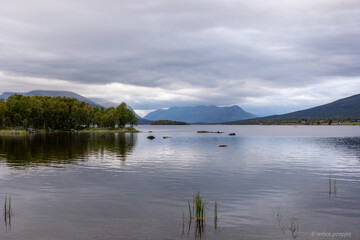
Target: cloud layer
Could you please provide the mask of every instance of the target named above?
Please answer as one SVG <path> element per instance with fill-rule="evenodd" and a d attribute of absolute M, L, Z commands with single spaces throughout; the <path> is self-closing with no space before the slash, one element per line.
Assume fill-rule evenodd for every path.
<path fill-rule="evenodd" d="M 152 109 L 180 105 L 207 104 L 225 105 L 238 104 L 257 114 L 279 113 L 316 105 L 357 93 L 360 88 L 360 1 L 341 1 L 329 0 L 307 1 L 276 0 L 262 1 L 219 1 L 201 0 L 168 1 L 162 0 L 144 1 L 116 0 L 99 1 L 92 0 L 76 1 L 66 0 L 62 1 L 48 0 L 26 1 L 15 0 L 0 2 L 0 91 L 22 91 L 36 89 L 57 89 L 72 90 L 90 96 L 106 97 L 116 101 L 127 101 L 137 109 Z"/>

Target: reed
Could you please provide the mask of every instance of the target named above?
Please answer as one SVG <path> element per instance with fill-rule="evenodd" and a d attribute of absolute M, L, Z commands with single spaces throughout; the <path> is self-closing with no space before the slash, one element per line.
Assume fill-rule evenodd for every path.
<path fill-rule="evenodd" d="M 11 203 L 11 194 L 7 194 L 5 195 L 4 208 L 4 216 L 5 222 L 8 218 L 9 220 L 13 214 L 13 211 Z"/>
<path fill-rule="evenodd" d="M 189 219 L 192 219 L 192 214 L 190 202 L 188 201 L 189 215 Z"/>
<path fill-rule="evenodd" d="M 217 219 L 218 217 L 218 208 L 217 201 L 215 201 L 214 208 L 214 218 Z"/>
<path fill-rule="evenodd" d="M 299 220 L 295 217 L 291 216 L 290 219 L 290 225 L 288 226 L 288 230 L 289 229 L 291 233 L 292 239 L 296 239 L 297 238 L 298 228 L 297 220 Z"/>
<path fill-rule="evenodd" d="M 331 197 L 332 191 L 331 180 L 331 176 L 329 176 L 329 199 Z"/>
<path fill-rule="evenodd" d="M 182 209 L 182 236 L 184 233 L 185 223 L 185 219 L 184 212 Z"/>
<path fill-rule="evenodd" d="M 214 208 L 214 228 L 217 229 L 217 225 L 218 213 L 218 208 L 217 201 L 215 201 Z"/>
<path fill-rule="evenodd" d="M 187 205 L 189 217 L 189 219 L 185 219 L 185 215 L 183 210 L 182 213 L 182 226 L 183 230 L 182 233 L 184 230 L 184 226 L 186 220 L 188 224 L 188 235 L 190 231 L 194 222 L 195 226 L 195 239 L 200 238 L 205 234 L 205 229 L 206 207 L 207 205 L 205 201 L 201 196 L 199 191 L 197 191 L 197 193 L 193 195 L 192 202 L 188 201 Z M 218 204 L 215 200 L 214 209 L 214 226 L 215 230 L 217 229 L 218 211 Z"/>
<path fill-rule="evenodd" d="M 205 203 L 202 199 L 200 195 L 200 191 L 199 191 L 195 194 L 194 198 L 195 204 L 195 212 L 194 216 L 197 221 L 204 220 L 204 217 Z"/>

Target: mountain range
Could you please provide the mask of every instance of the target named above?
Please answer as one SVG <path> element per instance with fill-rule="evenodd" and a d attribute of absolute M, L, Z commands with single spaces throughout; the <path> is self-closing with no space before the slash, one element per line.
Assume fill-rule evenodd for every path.
<path fill-rule="evenodd" d="M 73 92 L 67 91 L 58 91 L 38 90 L 32 90 L 34 91 L 26 92 L 4 92 L 1 96 L 0 94 L 0 99 L 2 98 L 6 100 L 11 96 L 15 94 L 20 94 L 24 96 L 45 96 L 56 97 L 58 96 L 63 97 L 74 98 L 81 102 L 83 101 L 94 107 L 98 106 L 99 107 L 103 106 L 85 97 Z"/>
<path fill-rule="evenodd" d="M 172 107 L 166 110 L 161 109 L 151 112 L 143 118 L 136 114 L 134 110 L 129 106 L 128 106 L 135 114 L 139 120 L 139 124 L 149 124 L 153 121 L 160 120 L 180 121 L 190 123 L 223 123 L 236 124 L 253 123 L 265 121 L 288 120 L 310 120 L 333 119 L 360 119 L 360 94 L 358 94 L 323 105 L 304 110 L 289 113 L 280 115 L 275 115 L 258 118 L 253 114 L 245 111 L 240 107 L 235 105 L 230 107 L 204 106 L 186 107 Z M 80 101 L 83 101 L 94 107 L 97 106 L 103 106 L 104 108 L 115 107 L 119 104 L 100 98 L 87 98 L 73 92 L 67 91 L 55 91 L 35 90 L 28 92 L 17 92 L 19 94 L 26 96 L 48 96 L 52 97 L 59 96 L 74 98 Z M 16 93 L 14 92 L 4 92 L 0 97 L 0 99 L 6 99 Z"/>
<path fill-rule="evenodd" d="M 152 112 L 146 115 L 145 118 L 154 121 L 159 120 L 163 120 L 180 121 L 190 123 L 215 123 L 231 121 L 247 119 L 257 117 L 253 114 L 245 111 L 240 107 L 235 105 L 230 107 L 205 106 L 183 107 L 172 107 L 166 110 L 160 109 Z"/>
<path fill-rule="evenodd" d="M 336 101 L 308 109 L 289 113 L 280 115 L 274 115 L 260 118 L 256 118 L 249 120 L 243 120 L 231 122 L 232 124 L 241 123 L 266 121 L 287 120 L 311 120 L 334 119 L 360 119 L 360 93 L 346 98 L 340 99 Z"/>

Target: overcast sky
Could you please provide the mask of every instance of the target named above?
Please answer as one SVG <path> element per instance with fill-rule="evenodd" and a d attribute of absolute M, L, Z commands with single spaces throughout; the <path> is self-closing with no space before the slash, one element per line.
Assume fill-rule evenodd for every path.
<path fill-rule="evenodd" d="M 0 6 L 0 91 L 28 91 L 38 89 L 73 91 L 88 97 L 102 97 L 117 102 L 125 101 L 142 114 L 154 109 L 176 106 L 207 105 L 238 105 L 249 111 L 259 115 L 277 114 L 311 107 L 360 93 L 360 0 L 262 0 L 257 1 L 213 0 L 148 0 L 60 0 L 1 0 Z"/>

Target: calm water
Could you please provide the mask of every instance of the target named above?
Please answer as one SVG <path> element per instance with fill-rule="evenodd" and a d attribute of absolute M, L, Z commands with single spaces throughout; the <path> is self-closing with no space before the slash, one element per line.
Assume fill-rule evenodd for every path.
<path fill-rule="evenodd" d="M 199 189 L 206 202 L 206 221 L 201 237 L 205 239 L 360 239 L 360 126 L 298 126 L 138 126 L 143 132 L 135 134 L 54 134 L 30 136 L 0 136 L 0 206 L 2 215 L 0 222 L 0 239 L 173 239 L 200 239 L 194 220 L 189 227 L 187 203 Z M 5 194 L 11 194 L 12 218 L 4 222 L 3 209 Z M 224 131 L 224 134 L 198 134 L 196 130 Z M 214 219 L 214 201 L 218 201 L 218 219 L 216 230 Z M 146 139 L 150 134 L 156 136 L 154 140 Z M 327 235 L 343 233 L 343 237 Z M 237 136 L 227 136 L 231 132 L 235 132 Z M 185 216 L 184 227 L 182 220 L 183 211 Z M 172 138 L 163 139 L 164 135 Z M 218 145 L 229 145 L 223 148 Z"/>

